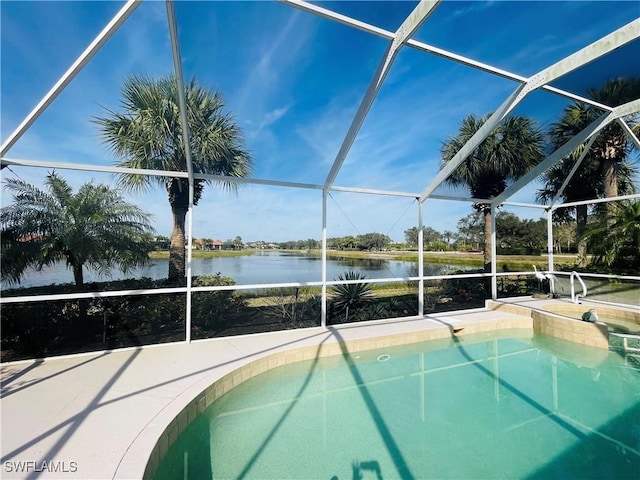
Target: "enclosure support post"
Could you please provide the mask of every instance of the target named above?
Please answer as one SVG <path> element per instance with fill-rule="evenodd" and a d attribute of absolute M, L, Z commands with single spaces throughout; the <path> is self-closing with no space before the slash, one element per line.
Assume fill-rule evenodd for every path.
<path fill-rule="evenodd" d="M 496 230 L 496 204 L 491 204 L 491 272 L 491 296 L 493 300 L 497 300 L 497 248 L 496 243 L 497 239 Z"/>
<path fill-rule="evenodd" d="M 553 273 L 554 269 L 553 234 L 553 207 L 547 210 L 547 243 L 548 265 L 548 270 Z"/>
<path fill-rule="evenodd" d="M 322 290 L 321 299 L 321 327 L 326 329 L 327 305 L 327 287 L 326 283 L 327 279 L 327 269 L 326 265 L 327 255 L 327 201 L 328 189 L 322 189 L 322 240 L 321 263 Z"/>
<path fill-rule="evenodd" d="M 424 269 L 423 264 L 424 260 L 423 255 L 423 203 L 418 200 L 418 270 L 419 278 L 418 297 L 418 316 L 424 316 Z"/>
<path fill-rule="evenodd" d="M 194 174 L 192 161 L 191 150 L 189 141 L 184 141 L 185 161 L 188 177 L 187 244 L 186 275 L 186 285 L 185 340 L 187 343 L 191 343 L 191 328 L 192 318 L 191 314 L 192 298 L 192 251 L 193 229 L 194 185 Z M 169 30 L 172 49 L 172 53 L 180 114 L 182 137 L 184 139 L 190 139 L 186 102 L 186 98 L 181 60 L 181 53 L 178 39 L 177 24 L 173 2 L 166 0 L 166 6 Z"/>

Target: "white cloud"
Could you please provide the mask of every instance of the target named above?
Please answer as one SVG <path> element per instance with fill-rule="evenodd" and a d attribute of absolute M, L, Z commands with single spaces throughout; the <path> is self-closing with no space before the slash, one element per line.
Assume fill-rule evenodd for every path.
<path fill-rule="evenodd" d="M 291 104 L 282 107 L 273 109 L 273 110 L 266 112 L 257 128 L 254 129 L 248 128 L 248 141 L 251 143 L 255 142 L 257 143 L 260 136 L 263 135 L 271 136 L 270 132 L 264 130 L 267 130 L 287 113 L 291 107 Z M 254 123 L 249 120 L 245 123 L 251 127 Z"/>
<path fill-rule="evenodd" d="M 297 11 L 292 11 L 289 16 L 284 27 L 280 29 L 275 37 L 271 36 L 271 31 L 255 32 L 262 38 L 256 38 L 254 45 L 262 48 L 259 52 L 255 65 L 250 69 L 235 95 L 234 103 L 238 112 L 247 112 L 264 111 L 265 105 L 269 105 L 281 84 L 281 72 L 288 67 L 294 66 L 299 63 L 299 57 L 305 50 L 307 41 L 313 32 L 310 28 L 300 28 L 301 12 Z M 308 22 L 303 23 L 308 27 Z M 251 115 L 242 115 L 248 117 Z"/>
<path fill-rule="evenodd" d="M 290 107 L 288 104 L 287 106 L 275 109 L 265 114 L 262 124 L 262 126 L 268 126 L 276 122 L 286 114 Z"/>
<path fill-rule="evenodd" d="M 484 2 L 474 1 L 468 6 L 456 9 L 452 14 L 453 18 L 461 16 L 468 15 L 482 11 L 492 7 L 495 2 L 493 1 L 488 1 Z"/>

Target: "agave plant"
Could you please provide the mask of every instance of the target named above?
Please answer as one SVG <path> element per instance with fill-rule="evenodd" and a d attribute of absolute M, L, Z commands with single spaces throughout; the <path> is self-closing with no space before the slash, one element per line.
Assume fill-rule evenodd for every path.
<path fill-rule="evenodd" d="M 373 300 L 373 288 L 371 284 L 367 283 L 351 283 L 347 284 L 342 284 L 331 287 L 332 292 L 331 297 L 335 308 L 340 312 L 345 312 L 345 322 L 347 322 L 349 317 L 349 312 L 357 308 L 365 305 L 369 303 Z M 352 271 L 348 271 L 343 274 L 338 275 L 338 281 L 355 280 L 363 280 L 367 277 L 359 272 Z"/>

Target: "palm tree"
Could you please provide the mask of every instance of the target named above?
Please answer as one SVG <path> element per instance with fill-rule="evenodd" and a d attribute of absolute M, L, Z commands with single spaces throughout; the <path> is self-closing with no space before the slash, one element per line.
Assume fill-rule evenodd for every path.
<path fill-rule="evenodd" d="M 560 197 L 563 202 L 573 202 L 598 198 L 604 195 L 603 179 L 598 162 L 591 159 L 587 156 L 576 171 L 563 191 Z M 583 150 L 584 145 L 570 154 L 566 159 L 547 170 L 541 177 L 543 186 L 536 194 L 537 200 L 542 203 L 552 200 L 557 194 Z M 575 207 L 576 236 L 578 240 L 578 255 L 580 264 L 585 267 L 587 258 L 587 243 L 584 236 L 587 229 L 588 205 L 584 204 Z M 638 174 L 637 170 L 626 158 L 616 167 L 617 183 L 617 190 L 619 194 L 630 194 L 635 192 L 634 177 Z M 564 208 L 563 211 L 558 211 L 557 218 L 561 221 L 566 222 L 572 218 Z M 557 140 L 551 133 L 555 144 Z"/>
<path fill-rule="evenodd" d="M 177 82 L 172 75 L 155 79 L 147 77 L 133 76 L 125 80 L 122 91 L 122 106 L 124 113 L 109 112 L 109 118 L 96 118 L 103 140 L 120 159 L 117 166 L 133 168 L 178 171 L 187 171 L 187 166 L 180 117 Z M 241 131 L 233 119 L 223 111 L 225 105 L 219 93 L 208 90 L 192 80 L 184 86 L 185 92 L 193 172 L 236 177 L 246 177 L 250 175 L 253 162 L 251 155 L 244 149 Z M 163 184 L 167 191 L 173 218 L 168 278 L 172 280 L 185 278 L 185 217 L 189 207 L 188 182 L 187 178 L 172 178 L 125 174 L 120 177 L 121 184 L 130 189 L 146 189 L 153 183 Z M 204 187 L 204 180 L 195 180 L 194 191 L 194 206 L 200 198 Z M 235 182 L 219 182 L 224 188 L 235 189 Z"/>
<path fill-rule="evenodd" d="M 627 159 L 633 144 L 629 141 L 622 128 L 616 121 L 601 129 L 585 160 L 597 162 L 601 168 L 602 176 L 603 195 L 605 198 L 618 196 L 618 170 L 623 162 Z M 602 115 L 602 111 L 596 107 L 582 102 L 574 101 L 570 106 L 566 107 L 560 121 L 553 125 L 551 134 L 554 145 L 557 147 L 565 143 L 597 118 Z M 608 81 L 605 85 L 598 89 L 589 89 L 589 96 L 600 103 L 615 107 L 634 100 L 640 97 L 640 78 L 617 78 Z M 640 133 L 640 124 L 636 123 L 633 127 L 634 133 Z"/>
<path fill-rule="evenodd" d="M 13 194 L 13 203 L 1 209 L 2 239 L 2 279 L 12 283 L 18 283 L 27 267 L 41 268 L 62 260 L 72 269 L 76 286 L 80 288 L 83 284 L 83 267 L 91 268 L 102 274 L 109 274 L 112 268 L 117 266 L 126 273 L 132 268 L 146 264 L 152 247 L 151 240 L 152 229 L 148 214 L 136 207 L 125 202 L 118 191 L 103 184 L 84 183 L 75 195 L 68 183 L 54 172 L 47 174 L 45 182 L 46 190 L 42 190 L 21 180 L 9 179 L 5 181 L 5 188 Z"/>
<path fill-rule="evenodd" d="M 443 234 L 443 237 L 446 241 L 447 245 L 451 245 L 450 244 L 451 239 L 455 238 L 455 236 L 454 232 L 449 231 L 445 231 Z"/>
<path fill-rule="evenodd" d="M 586 200 L 602 197 L 608 198 L 635 192 L 634 178 L 638 173 L 629 160 L 629 155 L 633 145 L 628 139 L 619 124 L 614 122 L 602 129 L 599 133 L 580 166 L 562 194 L 562 199 L 566 202 Z M 603 114 L 597 107 L 576 101 L 564 109 L 561 119 L 551 127 L 550 137 L 553 147 L 557 149 Z M 589 90 L 589 95 L 598 102 L 615 107 L 640 97 L 640 78 L 619 78 L 608 81 L 602 88 Z M 578 157 L 583 153 L 584 144 L 562 162 L 549 169 L 543 176 L 544 187 L 537 193 L 538 201 L 547 201 L 555 197 Z M 579 257 L 584 266 L 586 261 L 587 247 L 583 237 L 586 230 L 588 211 L 587 205 L 581 205 L 576 208 L 576 228 L 579 241 L 578 248 Z M 637 122 L 632 128 L 636 134 L 640 133 L 640 126 Z M 614 206 L 611 202 L 606 208 L 610 217 Z"/>
<path fill-rule="evenodd" d="M 594 252 L 593 265 L 602 265 L 622 271 L 637 272 L 640 267 L 640 201 L 634 202 L 621 202 L 609 217 L 596 223 L 586 234 L 587 239 L 593 247 Z"/>
<path fill-rule="evenodd" d="M 493 130 L 489 135 L 458 167 L 446 181 L 450 186 L 456 187 L 467 186 L 473 197 L 490 200 L 504 191 L 509 181 L 518 179 L 544 158 L 542 134 L 529 118 L 522 116 L 511 116 Z M 441 167 L 445 166 L 486 121 L 490 115 L 478 118 L 470 114 L 461 121 L 458 134 L 447 139 L 441 147 Z M 491 271 L 491 209 L 489 203 L 481 203 L 473 206 L 484 215 L 485 238 L 484 247 L 484 271 Z"/>

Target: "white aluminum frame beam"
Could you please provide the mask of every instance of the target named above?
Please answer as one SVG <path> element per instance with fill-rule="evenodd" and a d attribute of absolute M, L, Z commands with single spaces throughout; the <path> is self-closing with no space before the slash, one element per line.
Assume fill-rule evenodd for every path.
<path fill-rule="evenodd" d="M 546 212 L 547 236 L 547 249 L 548 269 L 551 273 L 555 270 L 554 265 L 553 236 L 553 209 L 548 209 Z M 550 292 L 552 295 L 556 292 L 552 290 L 554 290 L 555 286 L 553 283 L 550 283 Z M 549 282 L 552 282 L 551 278 Z"/>
<path fill-rule="evenodd" d="M 29 114 L 0 147 L 0 156 L 4 156 L 9 150 L 21 137 L 26 131 L 48 107 L 75 77 L 112 36 L 142 2 L 142 0 L 128 0 L 126 4 L 120 9 L 113 18 L 80 55 L 76 60 Z"/>
<path fill-rule="evenodd" d="M 90 171 L 94 172 L 120 174 L 135 174 L 151 176 L 172 177 L 188 178 L 188 172 L 161 170 L 141 169 L 102 165 L 97 165 L 77 163 L 51 161 L 33 160 L 12 158 L 2 157 L 1 162 L 2 166 L 19 166 L 39 168 L 51 168 L 67 170 Z"/>
<path fill-rule="evenodd" d="M 610 123 L 618 118 L 634 113 L 640 112 L 640 99 L 638 99 L 615 108 L 612 112 L 601 116 L 550 155 L 539 164 L 522 177 L 512 184 L 493 200 L 492 204 L 499 205 L 522 188 L 532 181 L 546 170 L 562 159 L 590 137 L 597 135 L 600 130 Z"/>
<path fill-rule="evenodd" d="M 124 167 L 63 162 L 21 159 L 4 157 L 0 159 L 1 166 L 20 166 L 34 168 L 49 168 L 119 174 L 131 174 L 179 178 L 188 178 L 188 172 L 144 169 L 136 169 Z M 324 186 L 320 184 L 314 184 L 242 177 L 232 177 L 198 173 L 193 173 L 194 179 L 216 182 L 232 182 L 246 184 L 316 190 L 323 190 Z M 420 194 L 416 192 L 404 192 L 352 187 L 332 186 L 329 191 L 370 194 L 375 195 L 411 198 L 418 199 Z M 469 197 L 442 195 L 437 194 L 428 198 L 435 200 L 444 200 L 474 203 L 487 203 L 491 200 Z"/>
<path fill-rule="evenodd" d="M 510 112 L 525 96 L 525 85 L 520 85 L 500 106 L 442 169 L 437 173 L 435 177 L 423 191 L 419 199 L 420 202 L 424 202 L 453 172 L 473 151 Z"/>
<path fill-rule="evenodd" d="M 640 141 L 638 138 L 623 118 L 618 118 L 617 121 L 619 124 L 623 129 L 628 138 L 632 141 L 636 147 L 636 148 L 640 150 Z"/>
<path fill-rule="evenodd" d="M 453 172 L 488 135 L 493 129 L 500 122 L 532 91 L 574 70 L 583 66 L 640 36 L 640 19 L 637 19 L 546 68 L 529 78 L 526 83 L 518 87 L 461 149 L 444 167 L 424 190 L 419 201 L 423 201 L 450 176 Z"/>
<path fill-rule="evenodd" d="M 591 204 L 595 204 L 608 202 L 629 200 L 636 199 L 640 199 L 640 193 L 635 193 L 637 194 L 632 194 L 620 196 L 612 197 L 599 198 L 590 200 L 585 200 L 573 202 L 569 202 L 561 204 L 556 205 L 552 208 L 555 210 L 562 208 L 567 208 L 576 206 L 580 205 Z"/>
<path fill-rule="evenodd" d="M 550 82 L 634 40 L 640 36 L 640 18 L 629 23 L 548 67 L 532 77 L 527 81 L 528 87 L 532 90 Z"/>
<path fill-rule="evenodd" d="M 558 191 L 554 197 L 551 201 L 549 205 L 551 207 L 556 203 L 561 196 L 577 170 L 590 150 L 594 142 L 598 135 L 592 135 L 588 142 L 584 147 L 583 151 L 578 158 Z"/>
<path fill-rule="evenodd" d="M 533 204 L 522 202 L 512 202 L 506 201 L 501 204 L 502 205 L 513 206 L 529 208 L 534 208 L 541 209 L 545 210 L 549 208 L 549 206 L 541 204 Z"/>
<path fill-rule="evenodd" d="M 394 39 L 394 33 L 367 23 L 301 0 L 278 0 L 282 3 L 301 10 L 344 25 L 390 40 Z M 409 39 L 405 45 L 479 70 L 521 83 L 525 83 L 528 78 L 469 58 L 417 40 Z M 612 111 L 612 107 L 549 85 L 544 85 L 540 88 L 565 97 L 592 105 L 607 111 Z"/>
<path fill-rule="evenodd" d="M 347 26 L 355 28 L 368 33 L 371 33 L 389 40 L 393 40 L 394 36 L 392 32 L 386 30 L 344 15 L 308 2 L 301 0 L 278 0 L 279 2 L 298 9 Z"/>
<path fill-rule="evenodd" d="M 410 192 L 387 191 L 385 190 L 364 188 L 354 187 L 345 187 L 333 186 L 328 190 L 336 192 L 359 193 L 377 195 L 400 197 L 416 198 L 420 195 L 418 193 Z"/>
<path fill-rule="evenodd" d="M 493 203 L 490 207 L 491 211 L 490 231 L 491 241 L 491 296 L 492 300 L 497 300 L 497 279 L 496 275 L 497 269 L 497 244 L 496 213 L 497 207 Z"/>
<path fill-rule="evenodd" d="M 3 157 L 0 162 L 4 166 L 17 166 L 50 168 L 108 173 L 121 174 L 135 174 L 151 176 L 171 177 L 180 178 L 188 178 L 188 172 L 144 169 L 136 169 L 123 167 L 63 162 L 56 162 L 35 160 L 19 159 Z M 291 188 L 310 189 L 321 190 L 324 186 L 317 184 L 311 184 L 250 178 L 232 177 L 197 173 L 193 174 L 194 179 L 200 179 L 209 181 L 232 182 L 271 186 L 279 186 Z"/>
<path fill-rule="evenodd" d="M 187 290 L 185 312 L 185 340 L 187 344 L 191 342 L 192 271 L 193 225 L 194 190 L 194 175 L 190 144 L 190 135 L 185 95 L 184 80 L 178 34 L 173 0 L 165 0 L 168 24 L 170 36 L 175 77 L 180 113 L 180 120 L 182 132 L 188 183 L 187 237 L 186 282 Z"/>
<path fill-rule="evenodd" d="M 399 50 L 419 28 L 442 0 L 422 0 L 409 15 L 398 29 L 379 64 L 368 87 L 366 92 L 339 150 L 325 182 L 325 188 L 330 188 L 333 184 L 356 137 L 384 81 Z"/>
<path fill-rule="evenodd" d="M 420 279 L 418 282 L 418 316 L 424 316 L 424 238 L 423 221 L 424 223 L 423 214 L 423 203 L 417 201 L 418 211 L 418 274 Z"/>

